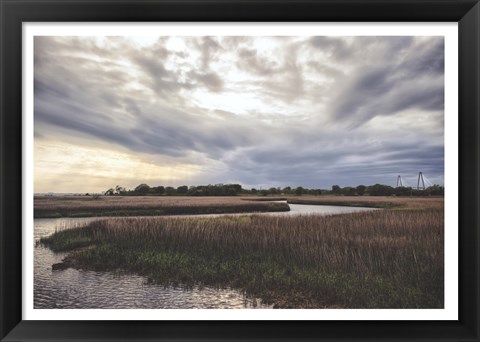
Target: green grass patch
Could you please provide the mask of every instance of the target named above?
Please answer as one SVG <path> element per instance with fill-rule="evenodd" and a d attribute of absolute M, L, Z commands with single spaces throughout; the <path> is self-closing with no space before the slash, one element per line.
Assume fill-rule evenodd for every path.
<path fill-rule="evenodd" d="M 59 231 L 46 238 L 42 238 L 40 242 L 46 245 L 55 252 L 59 252 L 72 250 L 92 245 L 94 241 L 92 234 L 92 229 L 88 227 L 81 227 L 83 228 L 78 228 Z"/>

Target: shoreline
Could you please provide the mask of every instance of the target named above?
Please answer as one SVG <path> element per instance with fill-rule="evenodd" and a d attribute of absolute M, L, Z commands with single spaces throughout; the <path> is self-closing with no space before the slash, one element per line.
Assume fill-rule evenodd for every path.
<path fill-rule="evenodd" d="M 324 196 L 244 197 L 240 196 L 230 197 L 188 197 L 184 196 L 160 197 L 148 196 L 144 197 L 130 196 L 113 196 L 96 199 L 84 197 L 60 197 L 52 198 L 46 197 L 34 198 L 34 218 L 55 218 L 70 217 L 74 218 L 87 217 L 109 217 L 191 215 L 226 214 L 282 212 L 291 210 L 287 204 L 323 205 L 349 207 L 361 207 L 400 210 L 407 210 L 411 209 L 422 210 L 430 208 L 443 208 L 444 202 L 444 197 L 422 197 L 338 196 Z M 287 201 L 285 203 L 275 201 Z"/>

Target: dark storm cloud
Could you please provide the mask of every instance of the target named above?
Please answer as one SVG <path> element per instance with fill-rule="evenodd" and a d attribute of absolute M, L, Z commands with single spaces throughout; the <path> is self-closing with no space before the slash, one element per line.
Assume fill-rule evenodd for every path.
<path fill-rule="evenodd" d="M 279 63 L 270 57 L 264 55 L 260 55 L 255 49 L 247 48 L 241 48 L 237 53 L 237 66 L 239 69 L 260 77 L 255 83 L 263 94 L 274 99 L 290 103 L 298 99 L 305 94 L 304 84 L 303 69 L 302 65 L 298 62 L 299 46 L 293 43 L 289 43 L 288 39 L 282 38 L 285 44 L 281 54 L 281 62 Z"/>
<path fill-rule="evenodd" d="M 223 90 L 223 81 L 218 74 L 210 70 L 210 63 L 221 48 L 220 44 L 212 37 L 202 37 L 193 40 L 193 46 L 197 47 L 200 51 L 200 61 L 201 69 L 193 68 L 188 73 L 178 69 L 170 70 L 165 66 L 170 56 L 173 55 L 183 60 L 189 56 L 185 53 L 181 52 L 173 52 L 160 45 L 162 41 L 157 42 L 155 49 L 146 51 L 144 49 L 137 51 L 131 51 L 130 56 L 131 60 L 140 68 L 150 85 L 156 94 L 166 99 L 177 96 L 180 91 L 194 89 L 197 87 L 203 87 L 210 91 L 219 92 Z"/>
<path fill-rule="evenodd" d="M 162 60 L 154 56 L 145 56 L 139 54 L 133 58 L 133 62 L 137 64 L 143 72 L 147 82 L 149 82 L 150 86 L 156 94 L 164 98 L 168 98 L 170 96 L 175 96 L 180 89 L 190 87 L 190 85 L 179 81 L 176 73 L 166 69 Z"/>
<path fill-rule="evenodd" d="M 433 156 L 420 152 L 416 154 L 410 153 L 386 156 L 379 153 L 375 158 L 367 158 L 363 161 L 347 162 L 349 156 L 359 156 L 353 151 L 340 148 L 328 151 L 291 153 L 287 155 L 280 150 L 273 152 L 262 151 L 255 154 L 255 162 L 253 162 L 250 154 L 235 156 L 243 162 L 234 165 L 233 171 L 244 175 L 250 174 L 249 184 L 259 184 L 277 186 L 286 185 L 330 188 L 334 183 L 343 186 L 348 186 L 379 183 L 395 185 L 396 177 L 399 173 L 406 179 L 410 179 L 422 171 L 427 175 L 434 177 L 443 172 L 443 150 L 438 146 L 439 151 Z M 364 153 L 374 155 L 375 151 L 364 150 Z"/>
<path fill-rule="evenodd" d="M 426 161 L 443 159 L 444 154 L 444 150 L 443 146 L 430 146 L 420 145 L 414 146 L 408 143 L 398 143 L 386 146 L 385 150 L 383 151 L 383 155 L 389 158 L 385 159 L 406 160 L 424 160 Z M 378 153 L 382 153 L 382 151 L 378 151 Z"/>
<path fill-rule="evenodd" d="M 437 177 L 439 183 L 444 181 L 438 176 L 443 175 L 444 151 L 443 144 L 435 144 L 430 140 L 431 135 L 427 132 L 423 137 L 411 139 L 392 138 L 379 132 L 352 130 L 345 134 L 339 131 L 323 131 L 321 135 L 314 136 L 305 128 L 297 130 L 284 129 L 278 130 L 274 133 L 285 138 L 270 145 L 262 145 L 249 149 L 239 151 L 231 155 L 227 162 L 231 166 L 230 171 L 240 176 L 236 178 L 248 179 L 249 184 L 256 185 L 285 186 L 285 185 L 317 187 L 329 187 L 333 184 L 338 184 L 342 186 L 381 183 L 394 186 L 397 176 L 400 172 L 406 179 L 413 177 L 421 171 L 433 178 Z M 378 138 L 386 142 L 381 144 L 372 144 L 369 140 L 370 134 L 378 134 Z"/>
<path fill-rule="evenodd" d="M 140 98 L 136 100 L 131 96 L 124 96 L 122 92 L 105 92 L 105 90 L 119 89 L 118 75 L 114 78 L 108 77 L 108 73 L 87 68 L 76 68 L 68 63 L 69 59 L 62 59 L 62 66 L 53 61 L 48 64 L 36 66 L 35 91 L 35 122 L 46 124 L 119 145 L 136 152 L 168 155 L 169 156 L 184 156 L 193 151 L 204 153 L 216 159 L 224 152 L 246 143 L 251 140 L 245 132 L 251 132 L 256 130 L 248 127 L 247 121 L 237 121 L 234 127 L 225 128 L 225 119 L 212 120 L 160 105 L 151 105 Z M 182 84 L 173 78 L 174 74 L 166 69 L 161 60 L 155 60 L 152 56 L 141 57 L 130 51 L 133 60 L 148 77 L 147 81 L 154 80 L 156 92 L 165 95 L 176 92 Z M 215 73 L 189 75 L 209 90 L 220 91 L 224 83 Z M 93 74 L 99 72 L 103 74 L 101 83 L 91 82 Z M 175 102 L 169 102 L 173 108 Z"/>
<path fill-rule="evenodd" d="M 413 177 L 421 170 L 432 179 L 443 179 L 444 38 L 380 37 L 338 38 L 328 37 L 315 37 L 302 40 L 287 38 L 274 40 L 279 49 L 269 55 L 255 41 L 255 37 L 195 37 L 182 40 L 189 52 L 167 49 L 167 39 L 160 39 L 150 46 L 136 46 L 125 39 L 113 38 L 102 43 L 86 38 L 42 38 L 35 39 L 35 69 L 34 96 L 36 138 L 62 134 L 65 140 L 69 135 L 81 137 L 87 141 L 103 141 L 136 153 L 186 160 L 193 152 L 222 165 L 223 169 L 210 172 L 207 183 L 237 181 L 247 185 L 329 187 L 333 184 L 350 185 L 381 183 L 394 185 L 397 174 Z M 258 101 L 248 108 L 239 96 L 235 103 L 217 107 L 203 102 L 198 93 L 215 97 L 230 96 L 247 94 Z M 408 125 L 409 117 L 403 113 L 407 110 L 431 113 L 431 118 L 420 127 Z M 387 116 L 390 120 L 387 128 L 371 122 Z"/>
<path fill-rule="evenodd" d="M 141 110 L 136 102 L 128 98 L 124 99 L 125 109 L 135 117 L 134 126 L 123 125 L 114 123 L 114 116 L 106 112 L 88 110 L 89 106 L 75 104 L 64 97 L 54 98 L 50 96 L 47 101 L 42 95 L 46 92 L 38 92 L 35 102 L 35 117 L 38 121 L 91 136 L 96 138 L 118 144 L 134 151 L 145 153 L 163 154 L 171 156 L 183 156 L 192 151 L 205 153 L 213 158 L 217 158 L 223 153 L 240 145 L 247 143 L 251 140 L 246 132 L 257 131 L 248 127 L 248 121 L 237 121 L 234 127 L 224 128 L 224 120 L 210 120 L 205 123 L 202 117 L 189 115 L 181 111 L 157 106 L 146 111 Z M 55 92 L 55 94 L 62 94 L 62 92 Z"/>
<path fill-rule="evenodd" d="M 140 108 L 134 100 L 130 98 L 125 98 L 123 101 L 125 108 L 126 111 L 131 114 L 137 117 L 141 115 L 142 112 Z"/>
<path fill-rule="evenodd" d="M 444 58 L 445 46 L 443 38 L 434 38 L 429 42 L 415 46 L 415 53 L 413 50 L 407 58 L 406 63 L 409 63 L 408 73 L 409 71 L 411 76 L 419 73 L 437 75 L 443 75 L 444 71 Z"/>
<path fill-rule="evenodd" d="M 74 115 L 66 109 L 62 114 L 55 114 L 48 105 L 43 105 L 40 103 L 35 105 L 35 115 L 36 119 L 44 123 L 78 132 L 95 137 L 100 137 L 104 140 L 120 144 L 124 146 L 128 146 L 135 150 L 138 144 L 133 137 L 120 130 L 116 130 L 108 129 L 112 126 L 102 122 L 97 122 L 83 119 L 82 115 L 92 115 L 93 113 L 74 112 Z"/>
<path fill-rule="evenodd" d="M 408 47 L 412 47 L 411 39 L 398 39 L 390 42 L 387 56 L 395 55 L 390 50 L 397 51 L 396 58 L 383 60 L 383 63 L 365 64 L 351 75 L 345 78 L 331 104 L 331 109 L 335 120 L 348 120 L 354 125 L 361 124 L 376 116 L 394 115 L 399 112 L 410 109 L 437 111 L 442 111 L 444 104 L 444 80 L 443 76 L 444 68 L 444 45 L 443 38 L 432 39 L 428 42 L 409 50 L 406 54 L 404 50 Z M 390 46 L 397 47 L 397 50 Z"/>
<path fill-rule="evenodd" d="M 157 113 L 150 113 L 138 118 L 137 125 L 130 133 L 141 138 L 144 144 L 142 147 L 144 152 L 159 153 L 163 153 L 174 156 L 184 155 L 190 151 L 195 151 L 205 153 L 216 159 L 226 152 L 244 144 L 251 143 L 251 139 L 246 132 L 246 122 L 237 121 L 234 127 L 230 125 L 224 127 L 224 120 L 208 120 L 208 122 L 201 117 L 197 116 L 192 116 L 182 112 L 169 109 L 162 109 L 156 108 Z"/>

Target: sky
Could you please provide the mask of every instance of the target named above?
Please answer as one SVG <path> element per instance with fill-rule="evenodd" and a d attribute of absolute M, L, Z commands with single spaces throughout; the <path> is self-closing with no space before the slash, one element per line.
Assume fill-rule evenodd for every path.
<path fill-rule="evenodd" d="M 398 174 L 409 185 L 415 185 L 420 170 L 431 183 L 444 184 L 444 37 L 381 36 L 357 37 L 318 36 L 280 37 L 244 36 L 176 37 L 172 36 L 128 37 L 37 37 L 34 42 L 34 192 L 102 192 L 117 185 L 131 189 L 142 183 L 168 186 L 240 183 L 245 188 L 298 187 L 330 189 L 332 185 L 349 186 L 380 184 L 395 186 Z"/>

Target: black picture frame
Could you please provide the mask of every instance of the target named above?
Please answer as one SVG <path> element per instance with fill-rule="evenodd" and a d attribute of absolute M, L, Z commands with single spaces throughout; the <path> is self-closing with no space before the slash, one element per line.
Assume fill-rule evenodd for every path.
<path fill-rule="evenodd" d="M 120 1 L 64 0 L 0 0 L 1 27 L 0 152 L 0 283 L 0 338 L 4 341 L 40 341 L 107 340 L 125 341 L 136 340 L 187 341 L 234 340 L 316 340 L 320 341 L 339 340 L 365 341 L 380 340 L 479 341 L 479 273 L 479 207 L 480 87 L 480 4 L 475 0 L 371 1 L 338 0 L 334 1 L 306 0 L 196 0 L 124 0 Z M 455 321 L 28 321 L 22 320 L 22 280 L 21 273 L 22 241 L 21 231 L 22 219 L 22 22 L 63 22 L 77 22 L 193 21 L 309 22 L 459 22 L 459 278 L 459 319 Z"/>

